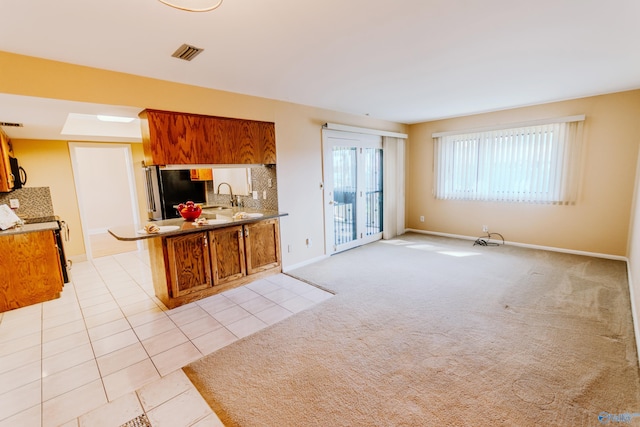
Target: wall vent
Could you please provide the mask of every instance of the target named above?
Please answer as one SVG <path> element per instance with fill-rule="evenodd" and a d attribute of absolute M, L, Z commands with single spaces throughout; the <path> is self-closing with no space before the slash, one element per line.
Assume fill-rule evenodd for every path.
<path fill-rule="evenodd" d="M 3 122 L 0 122 L 0 126 L 15 127 L 23 127 L 23 124 L 21 123 Z"/>
<path fill-rule="evenodd" d="M 172 55 L 172 57 L 178 58 L 183 60 L 190 61 L 196 56 L 204 50 L 204 49 L 185 44 L 181 45 Z"/>

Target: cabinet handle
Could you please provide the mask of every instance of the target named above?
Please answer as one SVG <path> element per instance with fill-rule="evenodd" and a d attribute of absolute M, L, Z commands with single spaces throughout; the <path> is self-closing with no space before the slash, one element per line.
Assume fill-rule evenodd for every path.
<path fill-rule="evenodd" d="M 206 233 L 203 237 L 204 242 L 204 246 L 207 247 L 208 247 L 208 241 Z"/>
<path fill-rule="evenodd" d="M 244 236 L 247 237 L 249 236 L 249 230 L 250 229 L 246 228 L 244 230 Z"/>

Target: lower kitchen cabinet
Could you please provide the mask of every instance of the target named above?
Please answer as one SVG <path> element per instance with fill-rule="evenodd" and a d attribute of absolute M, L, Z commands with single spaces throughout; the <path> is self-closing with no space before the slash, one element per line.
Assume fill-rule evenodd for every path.
<path fill-rule="evenodd" d="M 235 226 L 233 227 L 227 227 L 209 232 L 211 243 L 211 261 L 215 268 L 214 276 L 214 285 L 222 285 L 244 277 L 246 274 L 244 235 L 243 226 Z"/>
<path fill-rule="evenodd" d="M 208 246 L 208 236 L 206 232 L 200 233 L 193 233 L 166 239 L 167 273 L 170 279 L 171 288 L 173 296 L 178 297 L 194 292 L 206 289 L 212 286 L 211 277 L 211 264 Z"/>
<path fill-rule="evenodd" d="M 276 218 L 245 225 L 245 235 L 247 274 L 255 274 L 272 268 L 281 265 L 280 254 L 279 222 Z"/>
<path fill-rule="evenodd" d="M 217 228 L 210 231 L 194 232 L 181 235 L 150 239 L 149 248 L 154 286 L 156 295 L 167 307 L 172 308 L 236 287 L 281 271 L 279 228 L 279 219 L 270 219 L 248 224 Z"/>
<path fill-rule="evenodd" d="M 0 281 L 0 312 L 30 305 L 58 298 L 64 285 L 59 253 L 54 232 L 50 230 L 13 234 L 0 237 L 0 252 L 7 255 L 0 257 L 0 267 L 3 277 Z"/>

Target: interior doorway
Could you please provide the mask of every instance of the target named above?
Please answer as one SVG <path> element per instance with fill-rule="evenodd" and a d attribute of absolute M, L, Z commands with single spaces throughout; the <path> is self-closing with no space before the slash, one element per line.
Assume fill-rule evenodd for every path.
<path fill-rule="evenodd" d="M 383 197 L 383 152 L 381 136 L 329 130 L 323 130 L 323 162 L 325 213 L 325 241 L 328 255 L 378 240 L 382 238 L 384 218 Z"/>
<path fill-rule="evenodd" d="M 126 144 L 96 143 L 69 143 L 75 184 L 79 207 L 86 254 L 88 259 L 137 250 L 140 246 L 135 242 L 120 241 L 107 233 L 109 227 L 140 222 L 135 186 L 131 148 Z"/>

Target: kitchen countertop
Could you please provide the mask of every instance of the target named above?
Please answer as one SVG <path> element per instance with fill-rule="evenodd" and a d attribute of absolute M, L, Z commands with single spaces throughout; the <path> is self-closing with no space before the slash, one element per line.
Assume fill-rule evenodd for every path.
<path fill-rule="evenodd" d="M 146 223 L 111 227 L 107 230 L 112 236 L 119 240 L 126 241 L 134 241 L 157 237 L 164 237 L 183 234 L 193 232 L 204 231 L 255 222 L 289 215 L 280 211 L 252 210 L 240 208 L 233 208 L 217 214 L 203 214 L 202 216 L 212 220 L 211 224 L 203 225 L 199 225 L 194 222 L 186 221 L 183 218 L 154 221 L 149 222 L 160 227 L 171 227 L 171 231 L 165 231 L 158 233 L 148 233 L 144 232 L 144 227 Z M 261 214 L 263 216 L 240 219 L 233 219 L 232 216 L 238 212 L 245 212 L 249 214 Z M 219 222 L 215 220 L 222 220 L 225 222 Z"/>
<path fill-rule="evenodd" d="M 12 227 L 6 230 L 0 230 L 0 236 L 19 234 L 33 232 L 51 230 L 55 230 L 59 229 L 59 224 L 55 220 L 50 222 L 46 222 L 30 224 L 25 224 L 21 226 Z"/>

